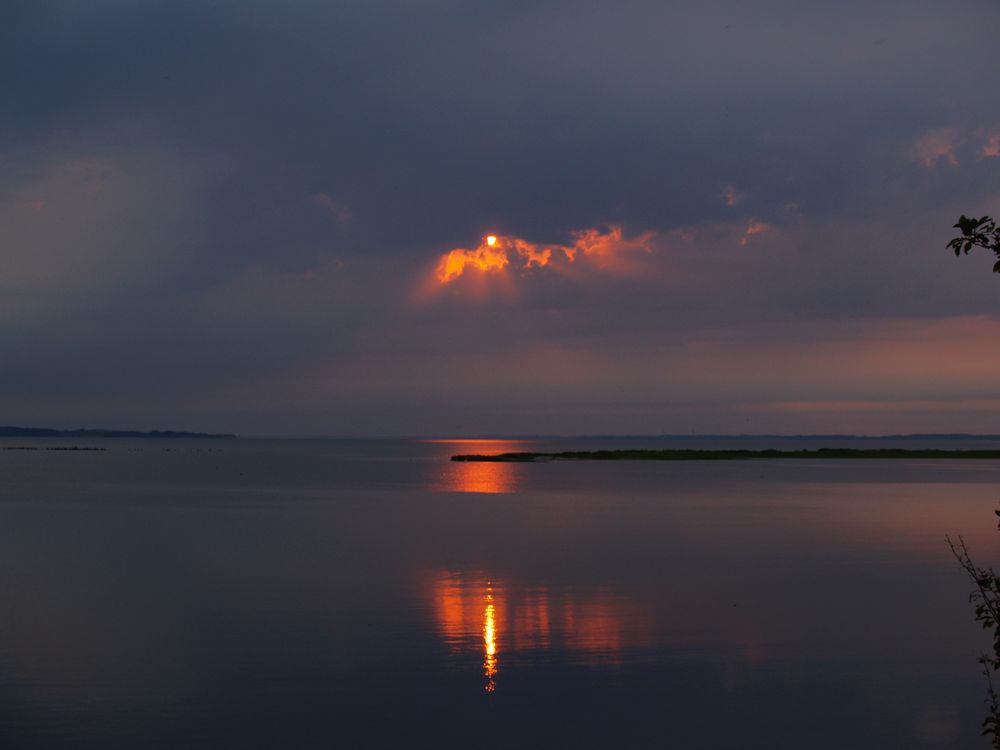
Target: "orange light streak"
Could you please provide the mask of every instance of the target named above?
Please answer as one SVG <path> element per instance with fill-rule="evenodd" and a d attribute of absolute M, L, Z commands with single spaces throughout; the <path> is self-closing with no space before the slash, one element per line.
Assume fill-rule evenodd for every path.
<path fill-rule="evenodd" d="M 441 469 L 435 471 L 434 484 L 440 489 L 447 492 L 495 494 L 512 492 L 517 488 L 519 467 L 511 463 L 495 462 L 459 462 L 445 461 Z M 485 454 L 514 452 L 526 450 L 528 445 L 523 441 L 488 439 L 454 439 L 426 441 L 452 446 L 442 456 L 446 458 L 457 453 L 481 453 Z"/>
<path fill-rule="evenodd" d="M 450 492 L 469 493 L 500 494 L 514 491 L 516 484 L 515 467 L 511 464 L 499 462 L 462 462 L 450 464 L 448 473 L 444 478 L 444 487 Z"/>
<path fill-rule="evenodd" d="M 493 596 L 492 583 L 488 581 L 485 596 L 486 605 L 484 613 L 483 637 L 484 649 L 484 676 L 487 681 L 485 687 L 486 692 L 496 692 L 496 676 L 498 672 L 496 620 L 496 609 Z"/>

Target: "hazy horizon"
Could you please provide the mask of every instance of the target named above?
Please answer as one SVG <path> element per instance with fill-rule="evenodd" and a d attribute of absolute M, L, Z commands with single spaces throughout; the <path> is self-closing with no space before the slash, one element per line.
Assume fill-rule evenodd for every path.
<path fill-rule="evenodd" d="M 749 440 L 773 438 L 778 439 L 883 440 L 940 439 L 1000 439 L 1000 433 L 938 432 L 917 433 L 735 433 L 530 433 L 404 434 L 290 433 L 261 433 L 253 432 L 239 433 L 224 429 L 204 430 L 176 429 L 166 430 L 156 427 L 131 428 L 126 429 L 105 425 L 53 426 L 55 425 L 0 425 L 0 438 L 21 436 L 4 436 L 2 430 L 44 430 L 58 433 L 91 432 L 125 433 L 134 432 L 140 435 L 152 435 L 159 433 L 180 437 L 195 436 L 202 438 L 372 440 L 398 440 L 424 442 L 487 442 L 501 440 L 597 440 L 605 438 L 611 440 L 673 439 L 678 440 L 745 439 Z M 43 435 L 24 437 L 60 437 Z"/>

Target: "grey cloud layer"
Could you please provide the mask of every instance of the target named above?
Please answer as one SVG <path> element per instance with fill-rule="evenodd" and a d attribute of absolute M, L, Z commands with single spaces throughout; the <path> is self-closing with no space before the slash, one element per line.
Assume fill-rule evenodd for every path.
<path fill-rule="evenodd" d="M 7 116 L 0 118 L 0 344 L 12 357 L 0 375 L 8 412 L 17 416 L 19 392 L 51 406 L 24 408 L 18 418 L 57 422 L 71 409 L 167 428 L 178 403 L 215 388 L 253 393 L 214 412 L 192 408 L 185 418 L 250 429 L 268 378 L 285 390 L 364 359 L 403 377 L 393 363 L 422 350 L 453 358 L 493 347 L 500 353 L 526 335 L 539 347 L 596 335 L 592 348 L 613 359 L 617 338 L 631 332 L 629 353 L 640 353 L 663 332 L 801 319 L 997 314 L 1000 297 L 983 265 L 949 259 L 942 247 L 957 211 L 996 211 L 998 159 L 982 156 L 982 142 L 1000 127 L 1000 108 L 991 96 L 1000 13 L 992 2 L 769 3 L 537 2 L 95 2 L 10 2 L 0 10 L 0 76 Z M 438 253 L 496 229 L 543 242 L 563 242 L 569 229 L 611 223 L 660 235 L 641 278 L 535 274 L 519 283 L 518 297 L 477 303 L 457 292 L 414 308 L 413 286 Z M 382 397 L 363 388 L 348 423 L 370 414 L 360 431 L 420 432 L 421 425 L 379 409 L 408 389 L 389 377 Z M 305 395 L 297 406 L 260 411 L 259 428 L 351 432 L 308 419 Z M 949 127 L 956 159 L 921 164 L 918 141 Z M 736 240 L 752 219 L 775 228 L 742 248 Z M 604 380 L 585 392 L 595 401 L 620 398 Z M 353 397 L 332 397 L 323 419 L 335 420 Z M 739 190 L 741 202 L 726 206 L 726 186 Z M 675 229 L 695 235 L 687 246 L 674 238 Z M 76 374 L 71 384 L 54 374 L 67 367 Z M 480 326 L 489 326 L 495 341 L 483 343 Z M 353 394 L 354 382 L 329 386 Z"/>

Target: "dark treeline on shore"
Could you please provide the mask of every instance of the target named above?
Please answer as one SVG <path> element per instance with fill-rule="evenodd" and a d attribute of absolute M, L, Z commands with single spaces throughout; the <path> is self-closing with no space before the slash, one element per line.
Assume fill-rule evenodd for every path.
<path fill-rule="evenodd" d="M 196 432 L 174 431 L 136 431 L 101 429 L 73 429 L 69 430 L 8 426 L 0 426 L 0 437 L 35 438 L 45 438 L 50 437 L 65 438 L 69 437 L 80 438 L 94 437 L 99 438 L 221 438 L 232 439 L 236 438 L 236 434 L 217 434 Z"/>
<path fill-rule="evenodd" d="M 452 456 L 452 461 L 480 462 L 533 462 L 556 461 L 646 460 L 664 461 L 697 460 L 804 459 L 1000 459 L 1000 450 L 950 450 L 928 449 L 872 449 L 822 448 L 814 450 L 708 450 L 686 449 L 571 451 L 551 453 L 527 452 L 504 453 L 491 455 L 473 454 Z"/>

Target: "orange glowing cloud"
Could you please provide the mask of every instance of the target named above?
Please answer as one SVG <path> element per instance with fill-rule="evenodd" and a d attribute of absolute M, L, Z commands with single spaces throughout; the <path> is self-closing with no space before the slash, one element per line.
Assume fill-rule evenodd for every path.
<path fill-rule="evenodd" d="M 522 258 L 524 263 L 524 268 L 539 267 L 543 267 L 549 264 L 552 256 L 552 248 L 541 248 L 535 245 L 516 238 L 511 238 L 511 245 L 520 258 Z"/>
<path fill-rule="evenodd" d="M 982 146 L 981 153 L 983 157 L 992 158 L 996 158 L 1000 157 L 1000 132 L 989 136 L 986 143 Z"/>
<path fill-rule="evenodd" d="M 914 145 L 916 159 L 923 167 L 932 168 L 942 161 L 954 167 L 959 164 L 955 151 L 957 144 L 957 134 L 953 128 L 939 128 L 927 132 L 918 139 Z"/>
<path fill-rule="evenodd" d="M 540 245 L 515 236 L 489 235 L 483 238 L 478 246 L 472 249 L 456 248 L 441 255 L 435 273 L 437 280 L 445 285 L 463 276 L 469 267 L 485 273 L 502 272 L 509 266 L 515 266 L 521 270 L 551 266 L 557 259 L 573 264 L 579 257 L 588 258 L 597 265 L 603 266 L 623 252 L 639 250 L 650 253 L 653 233 L 647 233 L 634 238 L 625 238 L 621 227 L 611 226 L 606 232 L 593 228 L 572 232 L 573 242 L 569 245 Z"/>
<path fill-rule="evenodd" d="M 621 227 L 614 226 L 606 233 L 602 233 L 595 229 L 589 229 L 578 231 L 573 234 L 575 241 L 571 249 L 563 249 L 572 260 L 579 251 L 585 256 L 604 258 L 615 256 L 624 251 L 640 250 L 649 253 L 651 249 L 650 244 L 654 233 L 647 233 L 630 240 L 624 238 Z"/>
<path fill-rule="evenodd" d="M 727 185 L 723 190 L 720 196 L 728 207 L 733 207 L 742 201 L 743 196 L 733 185 Z"/>
<path fill-rule="evenodd" d="M 471 266 L 485 272 L 503 270 L 509 262 L 508 255 L 501 247 L 497 247 L 497 241 L 490 243 L 489 239 L 496 239 L 492 237 L 485 238 L 479 246 L 471 250 L 456 248 L 441 256 L 436 271 L 436 275 L 441 282 L 446 283 L 458 278 L 463 275 L 467 266 Z"/>
<path fill-rule="evenodd" d="M 751 237 L 769 232 L 772 228 L 772 226 L 766 223 L 754 220 L 748 224 L 743 236 L 740 240 L 740 245 L 745 246 L 749 243 Z"/>

